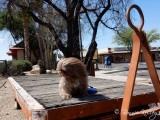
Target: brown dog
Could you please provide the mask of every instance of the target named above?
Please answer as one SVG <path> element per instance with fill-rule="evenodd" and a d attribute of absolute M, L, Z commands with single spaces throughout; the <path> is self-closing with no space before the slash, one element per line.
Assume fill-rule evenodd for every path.
<path fill-rule="evenodd" d="M 72 97 L 81 97 L 87 95 L 88 81 L 87 73 L 85 65 L 79 59 L 72 57 L 68 58 L 66 58 L 62 59 L 58 62 L 57 69 L 60 75 L 61 75 L 61 79 L 59 83 L 59 92 L 60 96 L 64 99 L 68 99 Z"/>

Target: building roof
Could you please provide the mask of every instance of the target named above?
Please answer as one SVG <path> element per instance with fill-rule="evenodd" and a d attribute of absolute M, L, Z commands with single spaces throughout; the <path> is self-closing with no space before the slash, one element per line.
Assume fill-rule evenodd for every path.
<path fill-rule="evenodd" d="M 22 39 L 22 41 L 15 45 L 13 46 L 19 48 L 24 48 L 24 41 Z"/>
<path fill-rule="evenodd" d="M 14 54 L 16 50 L 23 50 L 24 48 L 23 49 L 24 45 L 23 41 L 22 41 L 17 44 L 13 46 L 14 45 L 9 46 L 9 51 L 5 54 L 12 55 Z"/>
<path fill-rule="evenodd" d="M 130 53 L 130 51 L 126 48 L 128 47 L 114 47 L 116 48 L 111 48 L 99 49 L 98 51 L 98 55 L 112 54 L 119 54 L 126 53 Z M 156 51 L 160 51 L 160 48 L 155 47 L 151 47 L 150 51 L 154 51 L 152 52 Z"/>
<path fill-rule="evenodd" d="M 96 50 L 93 57 L 94 60 L 98 59 L 98 50 Z M 86 50 L 83 50 L 83 56 L 85 59 L 87 52 Z"/>
<path fill-rule="evenodd" d="M 98 55 L 104 54 L 108 54 L 109 53 L 107 48 L 103 49 L 99 49 L 98 51 Z"/>
<path fill-rule="evenodd" d="M 12 52 L 10 50 L 6 53 L 9 55 L 12 55 Z"/>
<path fill-rule="evenodd" d="M 25 48 L 13 47 L 15 46 L 11 47 L 10 46 L 9 50 L 21 50 L 22 49 L 23 50 Z"/>

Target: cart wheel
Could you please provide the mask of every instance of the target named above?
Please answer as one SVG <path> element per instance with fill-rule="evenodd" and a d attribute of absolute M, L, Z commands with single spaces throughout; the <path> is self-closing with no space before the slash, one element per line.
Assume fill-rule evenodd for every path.
<path fill-rule="evenodd" d="M 18 109 L 22 109 L 21 108 L 19 104 L 15 98 L 15 109 L 20 110 Z"/>

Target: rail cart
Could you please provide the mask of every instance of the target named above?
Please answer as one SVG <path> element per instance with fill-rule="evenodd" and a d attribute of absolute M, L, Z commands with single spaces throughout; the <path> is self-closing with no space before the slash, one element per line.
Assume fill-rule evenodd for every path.
<path fill-rule="evenodd" d="M 155 112 L 160 109 L 157 107 L 137 112 L 134 110 L 137 110 L 136 107 L 145 106 L 152 103 L 156 103 L 160 101 L 160 84 L 159 80 L 149 49 L 146 39 L 145 34 L 142 30 L 143 25 L 144 21 L 143 15 L 141 9 L 137 5 L 133 5 L 128 9 L 127 18 L 129 25 L 133 28 L 135 32 L 133 36 L 133 51 L 127 82 L 123 82 L 106 79 L 101 79 L 93 77 L 89 77 L 89 85 L 94 86 L 97 88 L 98 93 L 81 98 L 72 98 L 68 100 L 63 100 L 58 94 L 58 82 L 59 76 L 56 74 L 38 75 L 30 76 L 26 76 L 12 77 L 8 78 L 13 92 L 15 96 L 17 103 L 22 109 L 26 117 L 30 120 L 57 120 L 80 119 L 105 119 L 103 120 L 121 118 L 121 120 L 126 120 L 145 115 L 151 112 Z M 142 47 L 143 54 L 146 60 L 147 65 L 152 82 L 153 86 L 144 85 L 140 84 L 135 84 L 135 81 L 137 69 L 139 54 Z M 132 8 L 136 8 L 141 16 L 141 24 L 139 28 L 136 28 L 131 22 L 129 14 Z M 144 109 L 144 107 L 141 108 Z"/>

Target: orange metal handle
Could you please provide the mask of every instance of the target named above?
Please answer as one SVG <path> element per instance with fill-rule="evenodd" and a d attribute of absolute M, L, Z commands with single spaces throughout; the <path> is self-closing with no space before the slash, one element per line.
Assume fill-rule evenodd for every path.
<path fill-rule="evenodd" d="M 144 16 L 142 11 L 140 7 L 134 4 L 133 6 L 132 4 L 132 6 L 128 8 L 127 13 L 126 15 L 129 26 L 136 32 L 140 32 L 141 31 L 144 24 Z M 138 12 L 140 14 L 141 22 L 139 28 L 138 26 L 138 30 L 137 27 L 135 27 L 132 23 L 131 19 L 130 18 L 130 13 L 131 9 L 132 9 L 135 8 Z"/>

